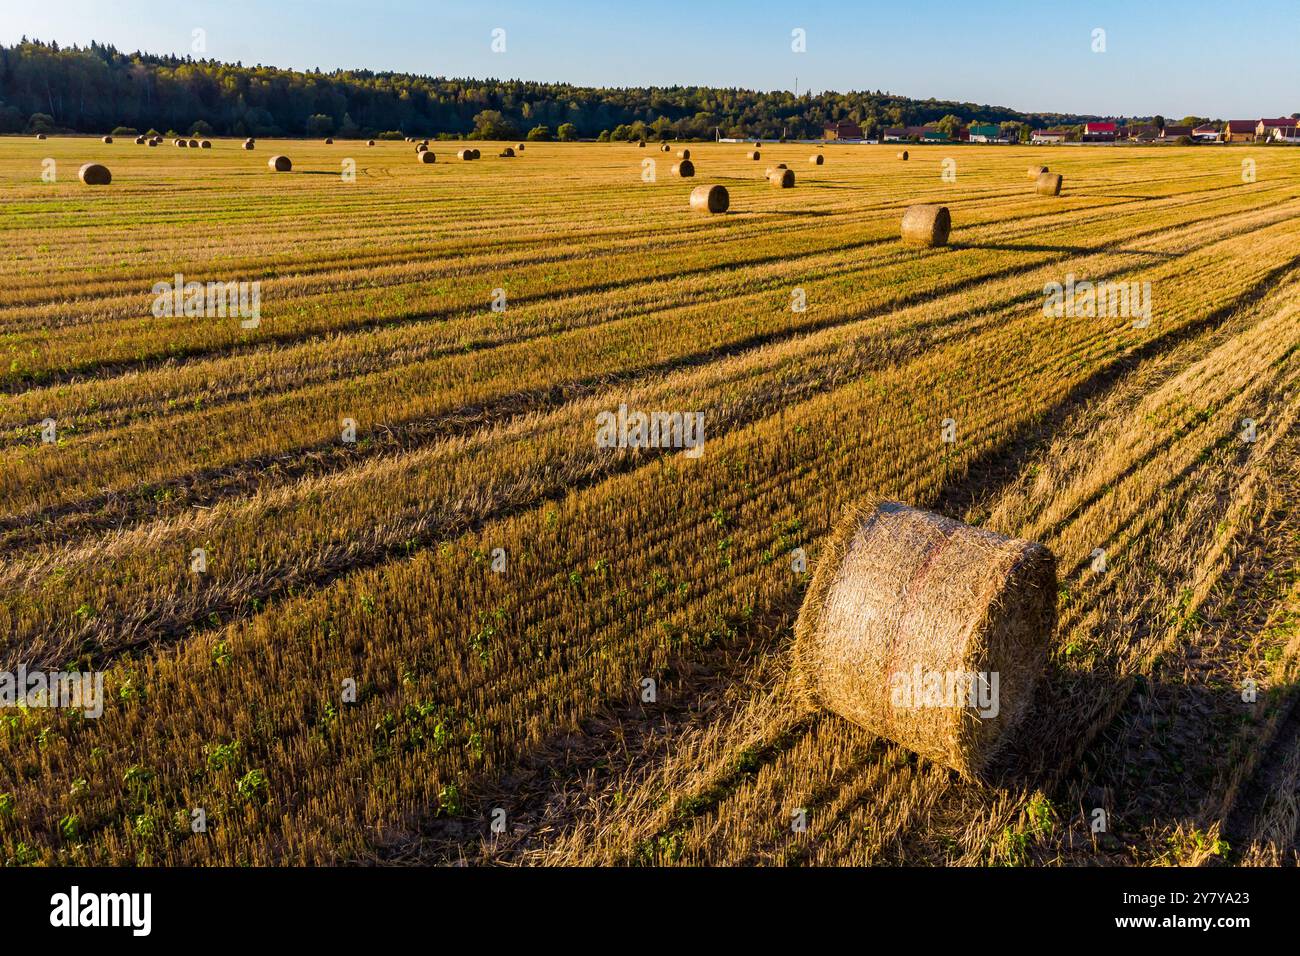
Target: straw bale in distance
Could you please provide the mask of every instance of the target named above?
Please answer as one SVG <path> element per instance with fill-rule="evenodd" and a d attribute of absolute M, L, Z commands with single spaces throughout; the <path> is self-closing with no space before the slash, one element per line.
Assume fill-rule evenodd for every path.
<path fill-rule="evenodd" d="M 112 176 L 110 171 L 105 165 L 94 163 L 86 163 L 80 167 L 78 175 L 81 182 L 87 185 L 107 185 L 111 183 Z"/>
<path fill-rule="evenodd" d="M 287 156 L 281 155 L 272 156 L 268 161 L 268 167 L 274 171 L 279 172 L 289 171 L 293 168 L 291 161 Z"/>
<path fill-rule="evenodd" d="M 477 150 L 471 149 L 462 149 L 457 152 L 457 158 L 463 161 L 470 161 L 477 158 Z"/>
<path fill-rule="evenodd" d="M 375 140 L 371 139 L 367 141 L 367 146 L 371 147 L 375 146 Z"/>
<path fill-rule="evenodd" d="M 683 159 L 678 162 L 673 164 L 671 168 L 671 175 L 683 178 L 689 178 L 694 176 L 695 172 L 693 164 L 689 159 Z"/>
<path fill-rule="evenodd" d="M 255 150 L 255 145 L 254 141 L 250 139 L 244 142 L 242 148 L 245 150 Z"/>
<path fill-rule="evenodd" d="M 897 153 L 897 157 L 899 160 L 906 161 L 909 159 L 909 155 L 908 151 L 904 150 Z"/>
<path fill-rule="evenodd" d="M 105 135 L 107 136 L 102 137 L 102 142 L 106 144 L 113 144 L 113 137 L 109 135 Z"/>
<path fill-rule="evenodd" d="M 1049 172 L 1049 168 L 1044 165 L 1033 165 L 1028 167 L 1028 178 L 1036 180 L 1042 174 Z"/>
<path fill-rule="evenodd" d="M 522 152 L 525 148 L 525 144 L 521 142 L 517 145 L 517 149 Z"/>
<path fill-rule="evenodd" d="M 427 151 L 428 147 L 422 143 L 418 143 L 415 148 L 415 152 L 418 154 Z"/>
<path fill-rule="evenodd" d="M 323 141 L 327 145 L 332 145 L 334 141 L 333 140 L 332 138 L 327 138 Z"/>
<path fill-rule="evenodd" d="M 205 139 L 199 142 L 200 148 L 209 149 L 212 145 L 210 141 Z"/>
<path fill-rule="evenodd" d="M 729 206 L 729 195 L 727 189 L 720 185 L 701 185 L 692 190 L 690 197 L 690 205 L 692 210 L 714 214 L 725 213 Z"/>
<path fill-rule="evenodd" d="M 679 159 L 688 160 L 691 158 L 691 152 L 689 148 L 685 148 L 678 150 L 676 154 Z"/>
<path fill-rule="evenodd" d="M 420 163 L 425 164 L 432 164 L 436 162 L 436 155 L 431 151 L 425 149 L 417 152 L 417 158 Z"/>
<path fill-rule="evenodd" d="M 670 147 L 668 143 L 662 143 L 660 147 L 660 152 L 670 152 Z"/>
<path fill-rule="evenodd" d="M 946 245 L 951 229 L 951 217 L 947 207 L 935 204 L 919 204 L 908 207 L 902 219 L 901 231 L 902 239 L 909 244 L 935 247 Z"/>
<path fill-rule="evenodd" d="M 500 157 L 504 158 L 515 157 L 515 152 L 513 148 L 506 146 L 499 155 Z"/>
<path fill-rule="evenodd" d="M 777 188 L 793 188 L 795 184 L 795 176 L 792 170 L 785 168 L 779 168 L 773 170 L 767 178 L 770 185 Z"/>
<path fill-rule="evenodd" d="M 35 135 L 37 140 L 47 140 L 47 135 L 43 133 L 39 133 Z"/>
<path fill-rule="evenodd" d="M 1010 538 L 898 503 L 873 501 L 850 509 L 828 540 L 796 621 L 794 658 L 797 681 L 810 700 L 879 735 L 969 777 L 978 777 L 1002 748 L 1026 710 L 1045 664 L 1056 615 L 1056 571 L 1054 555 L 1040 544 Z M 971 684 L 986 697 L 971 707 Z M 997 697 L 992 696 L 992 675 L 997 674 Z"/>
<path fill-rule="evenodd" d="M 646 145 L 646 141 L 644 140 L 639 140 L 637 144 L 639 148 L 644 148 Z"/>
<path fill-rule="evenodd" d="M 155 147 L 159 146 L 161 141 L 157 139 L 151 139 L 146 142 L 149 147 Z"/>
<path fill-rule="evenodd" d="M 824 165 L 824 154 L 815 154 L 809 157 L 809 163 L 816 165 Z"/>
<path fill-rule="evenodd" d="M 141 135 L 136 137 L 135 142 L 138 145 L 142 145 L 146 142 L 145 136 Z"/>
<path fill-rule="evenodd" d="M 1039 175 L 1036 179 L 1035 184 L 1035 190 L 1038 195 L 1049 196 L 1054 196 L 1059 195 L 1063 181 L 1063 177 L 1059 174 L 1047 172 Z"/>
<path fill-rule="evenodd" d="M 754 161 L 758 161 L 761 157 L 761 153 L 757 150 L 752 150 L 746 153 L 746 158 Z"/>
<path fill-rule="evenodd" d="M 199 148 L 199 140 L 196 138 L 192 138 L 188 140 L 188 146 L 194 148 Z"/>

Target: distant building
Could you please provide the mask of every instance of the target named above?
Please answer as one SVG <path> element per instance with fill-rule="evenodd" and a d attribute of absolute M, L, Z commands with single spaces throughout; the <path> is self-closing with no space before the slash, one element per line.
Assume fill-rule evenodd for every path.
<path fill-rule="evenodd" d="M 887 142 L 900 141 L 906 137 L 906 129 L 903 127 L 891 127 L 884 130 L 882 136 L 883 141 Z"/>
<path fill-rule="evenodd" d="M 1228 143 L 1239 142 L 1254 142 L 1256 138 L 1256 130 L 1259 125 L 1257 121 L 1247 120 L 1228 120 L 1223 133 L 1223 140 Z"/>
<path fill-rule="evenodd" d="M 1064 131 L 1052 130 L 1033 130 L 1031 133 L 1031 143 L 1040 143 L 1047 144 L 1062 143 L 1066 142 L 1068 134 Z"/>
<path fill-rule="evenodd" d="M 1158 138 L 1160 131 L 1154 124 L 1131 124 L 1119 127 L 1116 131 L 1116 139 L 1120 140 L 1142 142 L 1150 142 Z"/>
<path fill-rule="evenodd" d="M 1256 127 L 1256 140 L 1263 140 L 1271 139 L 1281 141 L 1290 141 L 1294 136 L 1294 131 L 1300 121 L 1290 118 L 1280 118 L 1276 119 L 1260 119 Z M 1287 129 L 1291 131 L 1290 136 L 1286 134 Z"/>
<path fill-rule="evenodd" d="M 1112 122 L 1095 122 L 1085 124 L 1082 139 L 1087 142 L 1113 142 L 1117 135 L 1117 125 Z"/>
<path fill-rule="evenodd" d="M 1206 124 L 1195 128 L 1192 133 L 1193 139 L 1203 142 L 1217 142 L 1219 138 L 1219 131 L 1216 127 Z"/>
<path fill-rule="evenodd" d="M 968 133 L 970 142 L 990 143 L 995 142 L 1006 142 L 1007 140 L 1002 136 L 1001 127 L 996 124 L 971 124 Z"/>
<path fill-rule="evenodd" d="M 1160 132 L 1161 139 L 1176 139 L 1182 136 L 1192 136 L 1193 131 L 1193 127 L 1187 125 L 1175 124 L 1167 124 Z"/>
<path fill-rule="evenodd" d="M 824 127 L 823 138 L 829 140 L 860 140 L 864 138 L 862 129 L 859 124 L 849 121 L 841 121 L 829 124 Z"/>

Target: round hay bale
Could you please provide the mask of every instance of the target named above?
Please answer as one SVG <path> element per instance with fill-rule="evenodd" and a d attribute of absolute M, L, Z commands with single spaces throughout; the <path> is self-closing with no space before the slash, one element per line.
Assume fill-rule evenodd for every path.
<path fill-rule="evenodd" d="M 523 151 L 525 149 L 525 145 L 524 143 L 520 143 L 516 146 L 519 151 Z"/>
<path fill-rule="evenodd" d="M 43 133 L 39 133 L 35 135 L 37 140 L 47 140 L 47 135 Z"/>
<path fill-rule="evenodd" d="M 255 149 L 255 145 L 254 141 L 250 139 L 245 141 L 242 145 L 243 150 L 250 150 L 250 151 Z"/>
<path fill-rule="evenodd" d="M 367 141 L 367 146 L 371 147 L 375 146 L 375 140 L 372 139 Z"/>
<path fill-rule="evenodd" d="M 671 174 L 683 178 L 689 178 L 695 175 L 693 163 L 687 159 L 683 159 L 678 162 L 673 164 L 671 168 Z"/>
<path fill-rule="evenodd" d="M 211 142 L 207 140 L 200 140 L 200 148 L 209 149 L 212 147 Z"/>
<path fill-rule="evenodd" d="M 662 143 L 660 147 L 660 152 L 670 152 L 670 147 L 668 143 Z"/>
<path fill-rule="evenodd" d="M 78 175 L 81 182 L 87 185 L 107 185 L 111 183 L 112 178 L 110 170 L 105 165 L 94 163 L 86 163 L 80 167 Z"/>
<path fill-rule="evenodd" d="M 106 144 L 113 144 L 113 137 L 109 135 L 105 135 L 107 136 L 102 137 L 102 142 Z"/>
<path fill-rule="evenodd" d="M 883 737 L 969 777 L 978 777 L 1003 746 L 1027 709 L 1045 664 L 1056 617 L 1056 567 L 1054 555 L 1043 545 L 1011 538 L 897 503 L 872 501 L 849 510 L 831 535 L 808 590 L 795 627 L 795 674 L 809 700 Z"/>
<path fill-rule="evenodd" d="M 691 157 L 691 152 L 687 147 L 682 149 L 678 150 L 676 154 L 679 159 L 685 160 L 689 160 Z"/>
<path fill-rule="evenodd" d="M 757 150 L 753 150 L 746 153 L 746 158 L 754 161 L 758 161 L 761 157 L 761 153 Z"/>
<path fill-rule="evenodd" d="M 418 162 L 425 164 L 432 164 L 436 162 L 436 157 L 434 153 L 426 149 L 421 149 L 417 154 Z"/>
<path fill-rule="evenodd" d="M 160 145 L 161 141 L 157 139 L 151 139 L 146 143 L 150 147 L 156 147 Z"/>
<path fill-rule="evenodd" d="M 1062 187 L 1063 177 L 1059 174 L 1047 172 L 1041 174 L 1036 178 L 1035 185 L 1035 190 L 1038 195 L 1047 196 L 1058 196 Z"/>
<path fill-rule="evenodd" d="M 499 155 L 499 157 L 504 158 L 509 158 L 515 156 L 515 152 L 513 148 L 509 147 L 505 147 Z"/>
<path fill-rule="evenodd" d="M 145 142 L 145 137 L 142 135 L 137 137 L 135 140 L 135 145 L 143 145 Z"/>
<path fill-rule="evenodd" d="M 418 143 L 415 148 L 415 151 L 417 154 L 422 153 L 427 151 L 428 147 L 422 143 Z"/>
<path fill-rule="evenodd" d="M 186 148 L 188 145 L 187 141 L 183 140 L 176 140 L 175 145 L 179 148 Z"/>
<path fill-rule="evenodd" d="M 755 140 L 753 144 L 755 146 L 754 147 L 758 148 L 762 146 L 762 145 L 761 141 Z"/>
<path fill-rule="evenodd" d="M 1028 167 L 1028 178 L 1035 180 L 1042 174 L 1049 172 L 1049 168 L 1044 165 L 1034 165 Z"/>
<path fill-rule="evenodd" d="M 720 185 L 701 185 L 692 190 L 690 197 L 691 210 L 715 214 L 725 213 L 729 206 L 729 194 L 726 188 Z"/>
<path fill-rule="evenodd" d="M 199 145 L 199 140 L 195 138 L 188 139 L 188 146 L 192 148 L 198 148 L 200 144 Z"/>
<path fill-rule="evenodd" d="M 809 163 L 816 165 L 824 165 L 824 154 L 815 154 L 809 157 Z"/>
<path fill-rule="evenodd" d="M 908 207 L 902 219 L 901 234 L 903 241 L 912 244 L 932 247 L 946 245 L 951 229 L 951 217 L 947 207 L 935 204 L 919 204 Z"/>
<path fill-rule="evenodd" d="M 793 188 L 795 184 L 795 176 L 792 170 L 785 168 L 779 168 L 772 171 L 767 178 L 770 185 L 777 188 Z"/>
<path fill-rule="evenodd" d="M 479 158 L 479 151 L 476 149 L 468 148 L 466 149 L 462 149 L 457 152 L 457 157 L 463 161 L 471 161 Z"/>
<path fill-rule="evenodd" d="M 334 141 L 333 140 L 333 139 L 328 137 L 324 139 L 324 144 L 328 145 L 332 145 Z"/>
<path fill-rule="evenodd" d="M 906 161 L 909 159 L 909 155 L 908 151 L 904 150 L 897 153 L 897 157 L 899 160 Z"/>
<path fill-rule="evenodd" d="M 292 167 L 291 161 L 287 156 L 281 155 L 275 155 L 269 159 L 267 164 L 270 169 L 277 172 L 282 172 L 291 171 Z"/>
<path fill-rule="evenodd" d="M 644 148 L 646 145 L 646 141 L 644 140 L 639 140 L 637 144 L 639 148 Z"/>

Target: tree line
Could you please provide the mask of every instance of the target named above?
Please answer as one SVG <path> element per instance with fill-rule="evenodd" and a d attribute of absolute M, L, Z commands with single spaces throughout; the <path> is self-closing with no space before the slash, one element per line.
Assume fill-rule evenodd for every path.
<path fill-rule="evenodd" d="M 125 53 L 103 43 L 67 47 L 25 38 L 12 46 L 0 46 L 0 132 L 76 132 L 100 134 L 123 130 L 239 136 L 428 136 L 486 138 L 710 139 L 714 136 L 816 138 L 828 122 L 853 121 L 870 137 L 889 126 L 925 124 L 951 115 L 969 121 L 1040 126 L 1078 123 L 1095 117 L 1066 114 L 1026 114 L 1002 107 L 910 98 L 877 91 L 804 93 L 687 86 L 633 88 L 589 87 L 518 80 L 451 78 L 365 70 L 301 71 L 138 52 Z"/>

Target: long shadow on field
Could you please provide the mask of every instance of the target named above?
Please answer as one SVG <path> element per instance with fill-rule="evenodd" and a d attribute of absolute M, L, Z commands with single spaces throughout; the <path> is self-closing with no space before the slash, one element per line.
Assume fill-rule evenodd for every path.
<path fill-rule="evenodd" d="M 392 835 L 374 851 L 381 862 L 402 863 L 482 859 L 491 839 L 483 822 L 494 801 L 510 796 L 513 818 L 524 831 L 537 826 L 537 837 L 515 836 L 507 850 L 493 849 L 486 856 L 494 860 L 521 859 L 546 845 L 547 835 L 565 829 L 564 813 L 556 814 L 573 792 L 588 791 L 592 779 L 616 776 L 612 771 L 630 766 L 622 757 L 650 752 L 655 748 L 626 741 L 663 733 L 660 716 L 631 711 L 625 702 L 600 700 L 578 729 L 566 731 L 521 755 L 515 767 L 482 784 L 470 803 L 482 802 L 482 812 L 469 819 L 417 821 L 408 833 Z M 1025 726 L 1048 732 L 1021 734 L 988 777 L 1001 783 L 1021 783 L 1056 772 L 1076 759 L 1123 706 L 1134 685 L 1134 678 L 1104 671 L 1082 672 L 1058 668 L 1047 673 Z M 960 518 L 1018 478 L 1025 465 L 1050 442 L 1055 433 L 1080 408 L 1116 385 L 1132 368 L 1225 320 L 1251 293 L 1216 310 L 1109 363 L 1070 390 L 1055 406 L 973 461 L 966 471 L 942 487 L 934 497 L 914 504 Z M 799 591 L 776 604 L 753 609 L 766 637 L 757 646 L 760 653 L 775 652 L 789 637 L 801 598 Z M 679 689 L 676 705 L 686 712 L 703 708 L 718 685 L 716 680 L 687 683 Z M 670 669 L 688 671 L 709 658 L 687 649 L 670 660 Z M 808 534 L 818 541 L 828 533 L 834 514 L 809 515 Z M 798 740 L 809 724 L 798 724 L 790 739 L 760 756 L 768 763 Z M 1294 266 L 1291 261 L 1265 275 L 1258 287 L 1265 287 Z M 693 806 L 693 814 L 708 812 L 728 790 L 720 780 L 718 799 Z M 851 503 L 848 494 L 838 505 Z"/>
<path fill-rule="evenodd" d="M 955 249 L 972 249 L 1017 252 L 1037 252 L 1058 253 L 1066 255 L 1085 256 L 1095 255 L 1094 251 L 1085 246 L 1067 246 L 1043 244 L 987 243 L 950 242 L 949 247 Z M 1110 251 L 1119 254 L 1149 257 L 1164 260 L 1171 260 L 1179 258 L 1181 254 L 1129 248 L 1116 248 Z"/>

